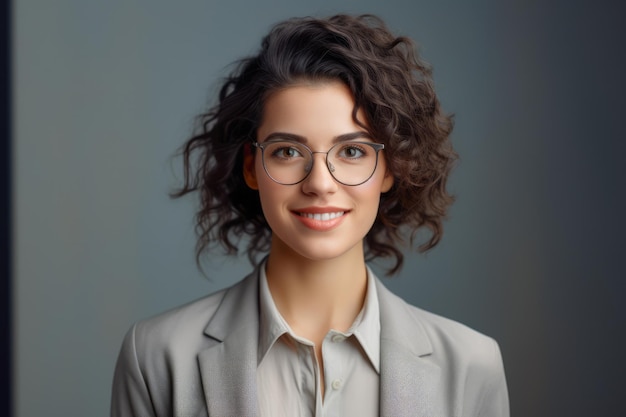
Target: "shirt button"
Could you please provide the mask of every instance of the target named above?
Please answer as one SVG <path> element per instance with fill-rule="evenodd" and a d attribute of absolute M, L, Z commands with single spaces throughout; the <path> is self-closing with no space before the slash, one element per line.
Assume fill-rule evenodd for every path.
<path fill-rule="evenodd" d="M 341 387 L 341 380 L 337 379 L 333 381 L 331 385 L 334 390 L 339 390 Z"/>
<path fill-rule="evenodd" d="M 345 340 L 345 338 L 344 336 L 339 334 L 336 334 L 332 336 L 331 340 L 336 343 L 341 342 Z"/>

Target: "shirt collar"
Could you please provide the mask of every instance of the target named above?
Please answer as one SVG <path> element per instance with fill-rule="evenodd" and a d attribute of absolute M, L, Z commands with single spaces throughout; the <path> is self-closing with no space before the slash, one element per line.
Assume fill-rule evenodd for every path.
<path fill-rule="evenodd" d="M 378 297 L 374 275 L 371 270 L 367 267 L 367 289 L 363 307 L 352 325 L 346 333 L 337 332 L 349 336 L 354 335 L 376 371 L 380 373 L 380 318 Z M 258 355 L 258 364 L 260 364 L 271 347 L 286 332 L 296 339 L 298 339 L 277 309 L 269 289 L 264 263 L 259 267 L 259 291 L 260 321 Z"/>
<path fill-rule="evenodd" d="M 258 364 L 260 364 L 267 353 L 272 346 L 281 335 L 290 332 L 290 328 L 280 313 L 279 313 L 271 295 L 267 281 L 264 262 L 259 268 L 259 307 L 260 309 L 258 359 Z"/>
<path fill-rule="evenodd" d="M 366 353 L 376 372 L 380 373 L 380 331 L 381 333 L 379 304 L 378 297 L 374 275 L 371 270 L 367 267 L 367 290 L 363 307 L 349 331 L 353 333 Z"/>

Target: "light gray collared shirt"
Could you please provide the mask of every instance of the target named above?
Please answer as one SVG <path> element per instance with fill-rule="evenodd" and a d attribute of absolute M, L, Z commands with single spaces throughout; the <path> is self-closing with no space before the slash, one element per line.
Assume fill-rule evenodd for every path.
<path fill-rule="evenodd" d="M 257 390 L 260 417 L 317 417 L 346 416 L 373 417 L 379 415 L 380 329 L 379 304 L 374 279 L 368 270 L 367 291 L 363 308 L 350 328 L 345 333 L 331 329 L 322 341 L 322 350 L 325 385 L 325 394 L 322 402 L 320 374 L 312 342 L 295 334 L 278 311 L 269 289 L 264 264 L 260 269 L 260 326 L 258 353 Z"/>

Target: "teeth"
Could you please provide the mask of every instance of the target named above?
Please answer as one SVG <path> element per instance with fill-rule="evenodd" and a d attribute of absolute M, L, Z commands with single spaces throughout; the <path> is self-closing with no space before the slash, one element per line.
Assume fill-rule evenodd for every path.
<path fill-rule="evenodd" d="M 341 212 L 325 213 L 300 213 L 299 212 L 300 216 L 316 220 L 323 221 L 327 221 L 341 216 L 346 212 L 342 211 L 339 211 Z"/>

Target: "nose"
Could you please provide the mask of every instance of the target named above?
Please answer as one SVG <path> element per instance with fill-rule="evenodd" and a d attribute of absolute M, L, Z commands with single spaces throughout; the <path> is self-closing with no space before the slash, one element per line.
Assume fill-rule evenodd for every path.
<path fill-rule="evenodd" d="M 302 189 L 304 193 L 309 194 L 321 195 L 329 193 L 334 193 L 338 188 L 338 184 L 331 174 L 334 169 L 333 165 L 326 165 L 326 152 L 314 152 L 311 170 L 309 174 L 302 183 Z"/>

